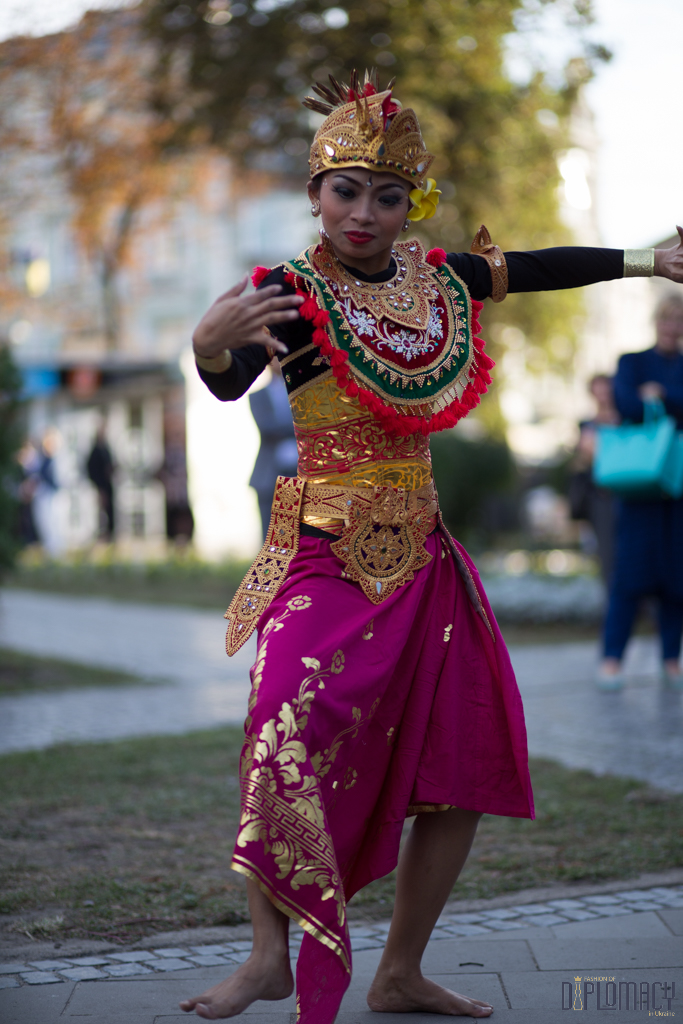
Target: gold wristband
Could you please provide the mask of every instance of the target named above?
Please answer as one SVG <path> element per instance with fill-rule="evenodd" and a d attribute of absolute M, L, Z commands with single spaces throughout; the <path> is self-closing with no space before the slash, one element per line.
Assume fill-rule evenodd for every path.
<path fill-rule="evenodd" d="M 233 360 L 232 354 L 230 350 L 226 349 L 216 357 L 202 357 L 195 352 L 195 360 L 198 367 L 207 372 L 212 373 L 221 373 L 226 371 L 232 366 Z"/>
<path fill-rule="evenodd" d="M 624 249 L 624 268 L 623 277 L 650 277 L 654 276 L 655 261 L 655 248 L 647 249 Z"/>

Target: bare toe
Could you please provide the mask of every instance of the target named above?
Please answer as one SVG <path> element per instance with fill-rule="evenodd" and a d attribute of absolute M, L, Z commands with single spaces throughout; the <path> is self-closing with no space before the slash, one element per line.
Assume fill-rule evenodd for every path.
<path fill-rule="evenodd" d="M 195 1007 L 196 1014 L 202 1018 L 216 1020 L 214 1019 L 219 1019 L 218 1014 L 213 1011 L 211 1007 L 199 1002 L 198 1002 Z"/>

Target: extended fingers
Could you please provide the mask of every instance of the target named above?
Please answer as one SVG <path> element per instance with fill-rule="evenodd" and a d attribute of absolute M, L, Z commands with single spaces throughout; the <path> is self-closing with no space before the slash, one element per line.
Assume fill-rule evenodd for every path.
<path fill-rule="evenodd" d="M 245 289 L 249 278 L 246 276 L 230 289 L 218 297 L 216 302 L 220 302 L 225 299 L 239 297 Z"/>
<path fill-rule="evenodd" d="M 285 344 L 270 333 L 268 329 L 264 326 L 256 330 L 249 339 L 249 344 L 257 344 L 274 349 L 277 353 L 286 355 L 290 352 Z"/>
<path fill-rule="evenodd" d="M 250 312 L 261 316 L 272 311 L 283 309 L 297 309 L 304 301 L 303 297 L 295 295 L 285 295 L 265 298 L 264 300 L 251 304 Z"/>

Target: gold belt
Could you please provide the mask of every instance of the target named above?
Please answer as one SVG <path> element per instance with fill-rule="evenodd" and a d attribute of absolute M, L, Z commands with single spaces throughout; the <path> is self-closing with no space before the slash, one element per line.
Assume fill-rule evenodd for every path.
<path fill-rule="evenodd" d="M 329 546 L 343 564 L 342 577 L 358 583 L 372 603 L 377 604 L 386 599 L 396 588 L 413 579 L 415 572 L 432 559 L 425 549 L 425 539 L 437 524 L 438 502 L 433 482 L 415 491 L 407 491 L 390 487 L 358 488 L 312 484 L 299 478 L 277 477 L 270 522 L 264 544 L 237 591 L 225 615 L 228 620 L 226 647 L 228 655 L 234 654 L 246 641 L 280 588 L 299 546 L 300 520 L 304 517 L 339 518 L 344 524 L 341 536 Z"/>

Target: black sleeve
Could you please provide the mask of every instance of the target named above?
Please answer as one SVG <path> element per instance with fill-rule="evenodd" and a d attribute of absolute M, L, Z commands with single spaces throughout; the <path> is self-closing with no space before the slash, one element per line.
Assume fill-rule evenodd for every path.
<path fill-rule="evenodd" d="M 214 373 L 204 370 L 197 366 L 198 373 L 213 395 L 222 401 L 234 401 L 246 393 L 251 385 L 263 371 L 268 364 L 269 358 L 266 347 L 254 344 L 232 352 L 233 362 L 229 369 L 221 373 Z"/>
<path fill-rule="evenodd" d="M 523 252 L 505 252 L 508 271 L 509 293 L 569 289 L 623 277 L 623 250 L 592 247 L 566 246 Z M 481 301 L 491 294 L 491 277 L 487 262 L 483 257 L 467 253 L 448 253 L 447 261 L 464 281 L 474 299 Z"/>

